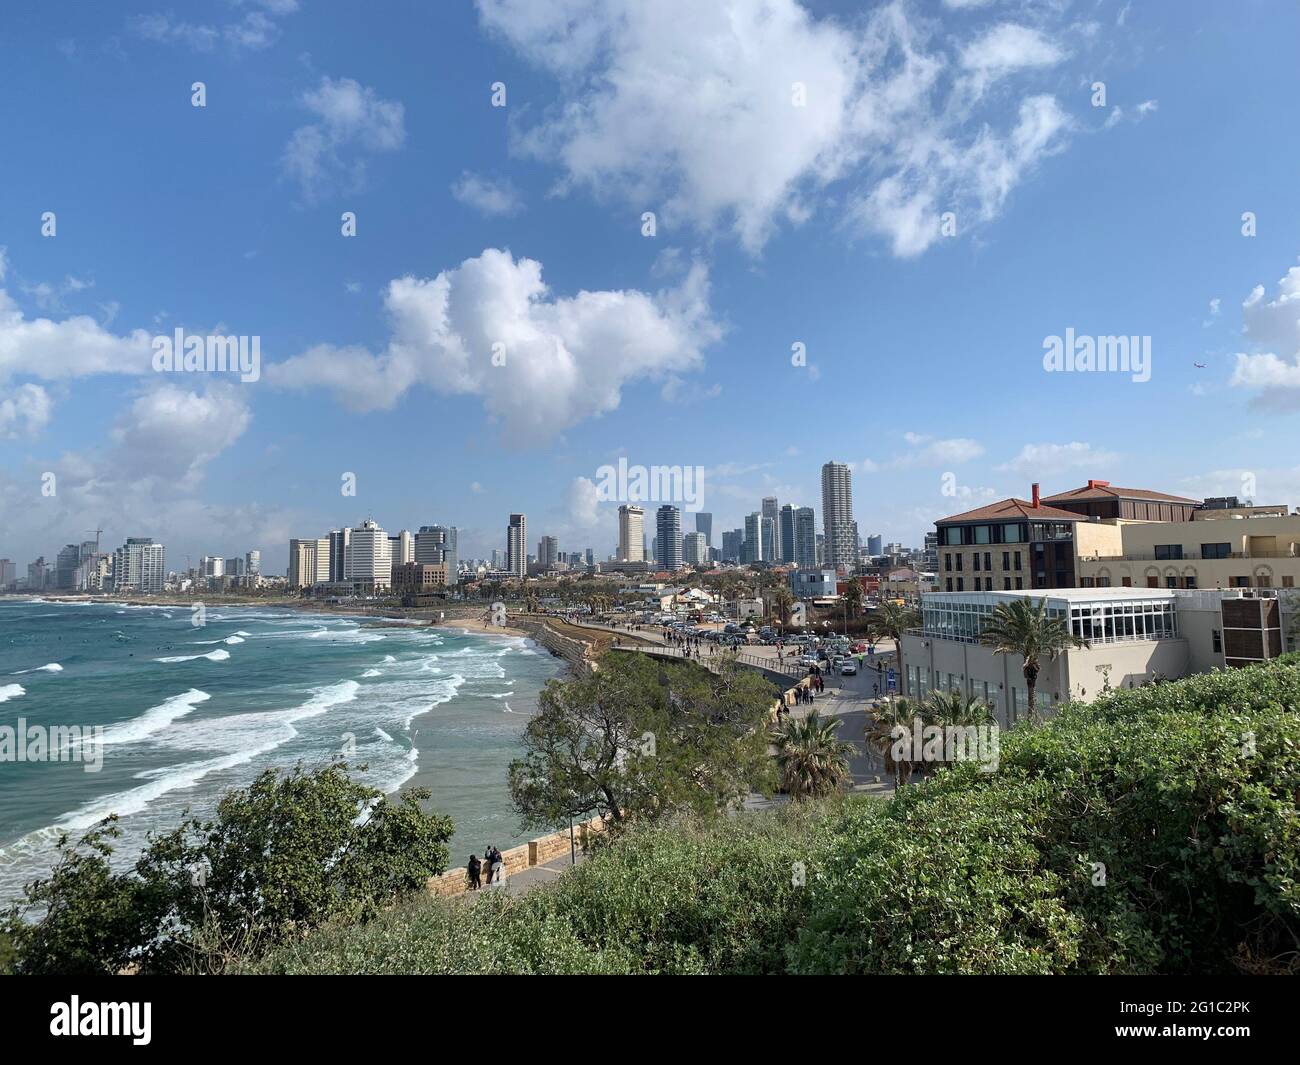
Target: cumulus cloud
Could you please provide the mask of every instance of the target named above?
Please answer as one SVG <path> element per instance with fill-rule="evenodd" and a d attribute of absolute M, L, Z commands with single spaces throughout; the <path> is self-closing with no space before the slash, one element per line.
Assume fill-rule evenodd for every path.
<path fill-rule="evenodd" d="M 117 423 L 111 434 L 116 450 L 114 458 L 117 467 L 183 490 L 192 490 L 201 482 L 207 465 L 241 436 L 252 419 L 240 386 L 211 386 L 202 394 L 168 384 L 147 391 L 138 397 Z"/>
<path fill-rule="evenodd" d="M 1099 470 L 1118 461 L 1120 457 L 1117 453 L 1095 448 L 1091 444 L 1077 441 L 1064 444 L 1028 444 L 1012 459 L 996 468 L 1000 471 L 1009 471 L 1027 477 L 1061 474 L 1080 468 Z"/>
<path fill-rule="evenodd" d="M 281 161 L 283 173 L 297 184 L 305 201 L 314 202 L 330 192 L 353 192 L 364 186 L 368 156 L 398 150 L 405 140 L 403 103 L 383 99 L 373 90 L 350 78 L 332 79 L 325 75 L 317 87 L 301 95 L 300 102 L 317 120 L 295 130 L 284 148 Z"/>
<path fill-rule="evenodd" d="M 967 438 L 940 438 L 908 431 L 902 435 L 909 449 L 887 460 L 879 461 L 865 459 L 861 464 L 862 472 L 873 473 L 888 469 L 902 469 L 920 467 L 950 466 L 970 461 L 984 454 L 985 448 L 977 441 Z"/>
<path fill-rule="evenodd" d="M 1268 299 L 1263 285 L 1257 285 L 1242 304 L 1244 333 L 1257 347 L 1267 349 L 1257 354 L 1237 353 L 1231 386 L 1256 390 L 1251 402 L 1253 407 L 1285 411 L 1300 410 L 1300 266 L 1292 266 L 1278 284 L 1276 296 Z"/>
<path fill-rule="evenodd" d="M 28 383 L 19 386 L 8 393 L 0 396 L 0 438 L 14 438 L 34 435 L 48 424 L 53 404 L 45 389 L 38 385 Z"/>
<path fill-rule="evenodd" d="M 548 440 L 571 425 L 618 408 L 623 387 L 637 380 L 697 369 L 702 363 L 702 349 L 720 337 L 720 328 L 709 315 L 707 274 L 702 266 L 693 266 L 679 287 L 650 294 L 635 290 L 583 291 L 572 297 L 555 297 L 542 280 L 542 263 L 497 249 L 490 249 L 429 280 L 408 276 L 390 282 L 384 301 L 392 332 L 383 351 L 323 344 L 267 369 L 267 380 L 284 388 L 331 388 L 343 404 L 360 411 L 392 408 L 410 389 L 421 385 L 443 394 L 480 396 L 488 413 L 500 421 L 506 438 L 517 445 Z"/>
<path fill-rule="evenodd" d="M 142 374 L 150 369 L 152 335 L 137 329 L 126 336 L 111 333 L 91 316 L 79 315 L 60 320 L 43 317 L 28 319 L 6 290 L 0 289 L 0 383 L 20 374 L 49 381 L 100 373 Z"/>
<path fill-rule="evenodd" d="M 509 179 L 496 180 L 465 171 L 457 182 L 453 184 L 451 191 L 456 200 L 490 217 L 514 215 L 523 208 L 523 201 Z"/>
<path fill-rule="evenodd" d="M 1004 22 L 963 42 L 896 0 L 851 23 L 813 15 L 795 0 L 724 5 L 682 0 L 568 0 L 539 6 L 529 0 L 477 0 L 482 23 L 528 59 L 556 75 L 561 99 L 535 123 L 515 129 L 514 149 L 559 164 L 565 174 L 559 188 L 582 187 L 661 214 L 665 223 L 728 228 L 748 251 L 757 254 L 781 223 L 806 220 L 835 182 L 852 225 L 885 238 L 897 255 L 916 255 L 939 237 L 940 214 L 951 209 L 965 228 L 999 213 L 1008 195 L 1040 159 L 1059 147 L 1070 124 L 1054 97 L 1037 92 L 1021 95 L 1010 117 L 974 107 L 990 86 L 1044 71 L 1067 54 L 1042 29 Z"/>

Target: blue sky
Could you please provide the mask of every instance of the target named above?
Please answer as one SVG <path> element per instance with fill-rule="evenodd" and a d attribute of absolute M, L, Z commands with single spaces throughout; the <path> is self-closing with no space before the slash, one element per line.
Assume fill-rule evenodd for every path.
<path fill-rule="evenodd" d="M 859 530 L 916 543 L 934 518 L 1043 484 L 1048 493 L 1100 476 L 1117 484 L 1299 504 L 1300 218 L 1297 208 L 1300 13 L 1294 4 L 1032 3 L 969 0 L 923 3 L 486 1 L 388 4 L 369 10 L 303 0 L 208 3 L 13 5 L 0 28 L 3 159 L 0 184 L 0 553 L 23 564 L 103 525 L 106 542 L 149 533 L 167 542 L 169 562 L 260 547 L 269 570 L 284 566 L 287 541 L 373 515 L 390 530 L 436 522 L 460 525 L 465 556 L 503 545 L 507 513 L 527 512 L 531 540 L 552 532 L 565 550 L 614 547 L 614 505 L 595 499 L 597 468 L 609 462 L 702 465 L 716 539 L 768 496 L 819 508 L 819 466 L 829 459 L 852 463 Z M 173 330 L 261 337 L 262 378 L 152 372 L 149 341 Z M 1071 328 L 1078 334 L 1151 336 L 1151 376 L 1044 372 L 1043 341 Z M 357 237 L 340 235 L 341 212 L 357 213 Z M 357 475 L 356 498 L 339 494 L 346 472 Z M 195 81 L 206 85 L 206 108 L 190 105 Z M 805 344 L 808 366 L 791 365 L 792 344 Z M 41 236 L 45 211 L 56 213 L 56 236 Z"/>

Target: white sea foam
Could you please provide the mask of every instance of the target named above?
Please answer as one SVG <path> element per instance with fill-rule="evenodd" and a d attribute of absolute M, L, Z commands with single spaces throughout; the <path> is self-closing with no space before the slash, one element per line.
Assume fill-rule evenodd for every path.
<path fill-rule="evenodd" d="M 362 675 L 363 678 L 370 678 L 382 676 L 382 671 L 373 668 L 365 671 Z"/>
<path fill-rule="evenodd" d="M 157 658 L 153 660 L 161 663 L 176 663 L 192 661 L 199 659 L 204 659 L 215 662 L 224 661 L 230 658 L 230 652 L 220 648 L 204 654 L 185 656 L 174 656 Z"/>
<path fill-rule="evenodd" d="M 10 684 L 6 685 L 0 685 L 0 704 L 22 696 L 26 693 L 25 689 L 19 684 Z"/>
<path fill-rule="evenodd" d="M 191 713 L 197 705 L 208 700 L 211 695 L 198 689 L 192 688 L 187 691 L 172 697 L 146 711 L 135 719 L 107 727 L 100 742 L 106 744 L 137 742 L 164 730 L 173 722 Z"/>
<path fill-rule="evenodd" d="M 40 672 L 57 673 L 63 671 L 64 667 L 58 663 L 48 663 L 48 664 L 30 669 L 17 671 L 10 675 L 20 675 L 29 673 Z"/>

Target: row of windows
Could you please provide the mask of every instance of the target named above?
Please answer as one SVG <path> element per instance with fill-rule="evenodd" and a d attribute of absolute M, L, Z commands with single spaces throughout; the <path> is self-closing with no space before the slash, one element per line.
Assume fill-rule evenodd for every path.
<path fill-rule="evenodd" d="M 1022 567 L 1022 560 L 1021 551 L 1002 551 L 1002 569 L 1020 571 Z M 963 554 L 944 552 L 944 568 L 946 572 L 961 572 L 963 568 Z M 982 552 L 983 570 L 992 571 L 992 552 Z M 972 561 L 972 570 L 977 572 L 981 570 L 981 552 L 975 552 L 971 555 Z"/>
<path fill-rule="evenodd" d="M 1199 587 L 1197 575 L 1191 574 L 1179 575 L 1167 574 L 1162 578 L 1157 576 L 1146 576 L 1145 587 L 1152 588 L 1163 587 L 1171 589 L 1184 589 L 1193 590 Z M 1249 576 L 1240 575 L 1229 578 L 1229 587 L 1240 588 L 1270 588 L 1277 587 L 1269 575 L 1257 575 L 1253 584 Z M 1111 587 L 1110 577 L 1080 577 L 1080 587 Z M 1294 588 L 1294 577 L 1285 574 L 1281 579 L 1280 588 Z M 1133 587 L 1132 577 L 1122 577 L 1122 587 Z"/>
<path fill-rule="evenodd" d="M 1201 543 L 1200 548 L 1200 554 L 1202 559 L 1222 559 L 1231 557 L 1231 543 Z M 1155 544 L 1154 549 L 1154 557 L 1158 560 L 1180 560 L 1184 558 L 1183 544 Z"/>

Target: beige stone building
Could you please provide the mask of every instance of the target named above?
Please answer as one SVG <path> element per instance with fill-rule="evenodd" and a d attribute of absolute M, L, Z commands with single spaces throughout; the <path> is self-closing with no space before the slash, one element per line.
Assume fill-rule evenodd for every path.
<path fill-rule="evenodd" d="M 1117 548 L 1102 543 L 1080 553 L 1078 567 L 1081 586 L 1189 589 L 1219 589 L 1236 588 L 1287 589 L 1300 587 L 1300 514 L 1252 514 L 1246 517 L 1229 510 L 1201 510 L 1191 522 L 1121 524 Z"/>

